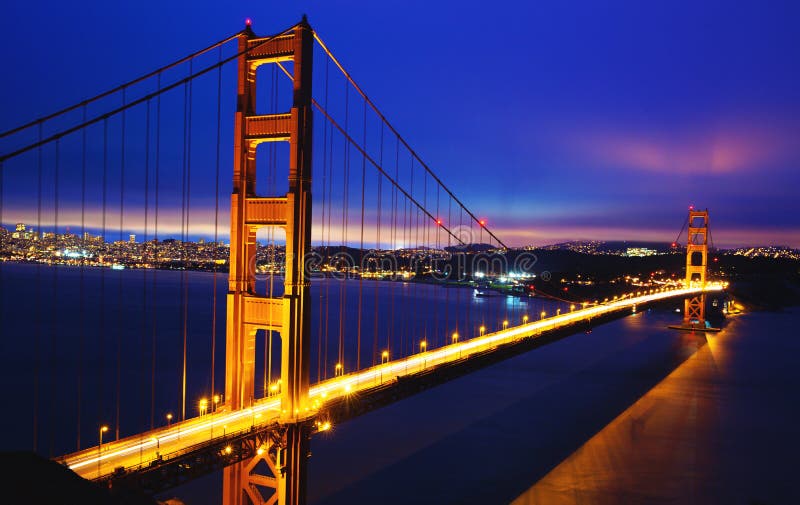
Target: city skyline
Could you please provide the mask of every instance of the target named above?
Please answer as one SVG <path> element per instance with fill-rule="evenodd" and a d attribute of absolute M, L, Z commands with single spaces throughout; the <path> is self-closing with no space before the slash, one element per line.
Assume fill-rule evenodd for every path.
<path fill-rule="evenodd" d="M 298 19 L 305 10 L 316 29 L 334 45 L 345 64 L 425 160 L 469 206 L 482 214 L 499 237 L 512 246 L 543 245 L 571 240 L 669 240 L 679 229 L 687 205 L 711 209 L 715 241 L 722 247 L 773 245 L 800 247 L 800 228 L 794 196 L 785 189 L 798 186 L 800 151 L 797 147 L 800 77 L 794 63 L 800 42 L 790 22 L 798 7 L 790 5 L 673 4 L 661 8 L 622 2 L 600 7 L 586 2 L 571 8 L 519 5 L 504 11 L 444 3 L 431 6 L 409 3 L 384 19 L 370 6 L 272 6 L 267 14 L 243 3 L 221 8 L 212 3 L 131 10 L 123 6 L 87 4 L 73 8 L 47 3 L 4 6 L 2 41 L 12 49 L 30 24 L 64 42 L 65 58 L 38 65 L 51 48 L 45 39 L 31 38 L 23 50 L 7 50 L 8 65 L 31 80 L 9 79 L 0 84 L 4 113 L 0 130 L 18 126 L 20 117 L 43 114 L 142 74 L 155 61 L 162 63 L 238 29 L 250 17 L 257 33 L 270 33 Z M 210 201 L 196 200 L 192 222 L 209 234 Z M 179 211 L 164 206 L 160 231 L 176 234 Z M 438 32 L 441 58 L 425 58 L 425 39 Z M 4 225 L 14 224 L 10 180 L 6 180 Z M 60 93 L 45 93 L 48 74 L 60 75 Z M 79 220 L 59 215 L 59 226 L 78 227 Z M 106 62 L 101 72 L 87 54 L 97 54 Z M 124 227 L 124 233 L 144 234 L 144 225 Z M 136 202 L 126 202 L 126 213 L 137 215 Z M 95 33 L 97 38 L 70 37 L 73 33 Z M 663 38 L 674 29 L 683 36 Z M 219 234 L 226 237 L 229 227 L 221 225 Z"/>

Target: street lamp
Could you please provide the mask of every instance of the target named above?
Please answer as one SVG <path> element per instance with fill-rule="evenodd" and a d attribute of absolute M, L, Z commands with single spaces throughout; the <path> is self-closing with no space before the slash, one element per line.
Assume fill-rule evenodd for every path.
<path fill-rule="evenodd" d="M 388 350 L 384 350 L 381 355 L 381 364 L 388 362 L 389 354 Z M 381 367 L 380 370 L 379 379 L 379 383 L 382 384 L 383 367 Z"/>
<path fill-rule="evenodd" d="M 219 394 L 215 394 L 213 397 L 213 411 L 216 412 L 218 405 L 219 404 L 221 399 Z"/>
<path fill-rule="evenodd" d="M 570 307 L 570 312 L 573 312 L 575 309 L 575 304 L 571 304 Z"/>
<path fill-rule="evenodd" d="M 459 336 L 458 332 L 454 332 L 452 335 L 452 340 L 455 345 L 458 341 Z M 461 348 L 459 348 L 459 360 L 461 357 Z"/>
<path fill-rule="evenodd" d="M 522 318 L 523 324 L 526 324 L 528 321 L 529 317 L 526 313 Z"/>
<path fill-rule="evenodd" d="M 168 428 L 170 427 L 171 421 L 173 417 L 174 416 L 170 413 L 168 413 L 167 412 L 166 417 L 168 424 Z"/>
<path fill-rule="evenodd" d="M 269 394 L 270 396 L 278 392 L 279 391 L 280 383 L 280 378 L 279 380 L 273 383 L 269 386 Z"/>
<path fill-rule="evenodd" d="M 99 429 L 99 434 L 98 457 L 98 478 L 101 473 L 101 456 L 102 452 L 103 434 L 109 430 L 108 426 L 102 425 Z"/>
<path fill-rule="evenodd" d="M 508 325 L 508 320 L 504 320 L 502 323 L 503 328 L 504 330 L 507 329 Z"/>
<path fill-rule="evenodd" d="M 541 319 L 544 319 L 546 317 L 546 313 L 545 311 L 541 311 L 540 315 Z"/>
<path fill-rule="evenodd" d="M 480 336 L 483 336 L 485 332 L 485 328 L 486 329 L 484 325 L 481 325 L 479 328 L 479 332 Z"/>
<path fill-rule="evenodd" d="M 208 401 L 206 398 L 202 398 L 199 402 L 199 415 L 202 416 L 206 414 L 208 405 Z"/>
<path fill-rule="evenodd" d="M 560 313 L 561 309 L 559 307 L 557 310 L 557 314 L 556 314 L 557 316 L 561 314 Z"/>
<path fill-rule="evenodd" d="M 420 343 L 420 349 L 422 353 L 425 353 L 427 348 L 427 341 L 423 339 Z M 426 362 L 427 358 L 425 355 L 423 363 L 423 371 L 426 367 Z"/>
<path fill-rule="evenodd" d="M 343 368 L 341 363 L 336 363 L 335 368 L 335 376 L 337 376 L 342 375 L 343 371 Z"/>

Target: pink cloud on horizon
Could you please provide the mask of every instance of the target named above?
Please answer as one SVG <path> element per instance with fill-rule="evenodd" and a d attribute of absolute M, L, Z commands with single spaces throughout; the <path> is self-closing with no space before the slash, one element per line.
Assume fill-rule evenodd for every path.
<path fill-rule="evenodd" d="M 532 228 L 498 228 L 493 231 L 510 246 L 534 245 L 539 246 L 576 240 L 590 240 L 611 241 L 620 240 L 662 242 L 672 242 L 676 235 L 676 229 L 609 227 L 571 227 L 548 226 Z M 713 237 L 715 246 L 727 248 L 745 246 L 781 245 L 800 249 L 800 229 L 780 229 L 742 228 L 734 229 L 715 230 Z M 685 233 L 681 240 L 685 242 Z"/>
<path fill-rule="evenodd" d="M 726 125 L 722 127 L 692 128 L 678 134 L 619 129 L 613 126 L 600 127 L 581 131 L 567 132 L 559 136 L 559 142 L 573 154 L 583 161 L 589 160 L 623 168 L 661 173 L 728 174 L 762 169 L 782 160 L 800 159 L 800 150 L 796 142 L 796 128 L 780 128 L 773 124 L 754 123 L 750 125 Z"/>

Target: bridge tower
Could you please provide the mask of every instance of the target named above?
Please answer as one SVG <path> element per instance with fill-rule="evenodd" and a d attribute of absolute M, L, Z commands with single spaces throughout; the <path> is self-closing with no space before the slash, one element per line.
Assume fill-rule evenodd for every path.
<path fill-rule="evenodd" d="M 686 287 L 700 287 L 705 288 L 707 275 L 708 245 L 708 233 L 709 215 L 708 210 L 698 211 L 690 208 L 689 213 L 687 242 L 686 275 Z M 705 293 L 685 299 L 685 305 L 683 326 L 687 328 L 704 328 L 706 323 L 705 316 Z"/>
<path fill-rule="evenodd" d="M 305 18 L 285 34 L 264 38 L 257 38 L 248 26 L 238 37 L 238 64 L 237 107 L 235 116 L 233 186 L 231 201 L 231 232 L 229 284 L 227 304 L 225 408 L 230 411 L 250 408 L 254 400 L 256 331 L 279 332 L 281 341 L 281 433 L 269 447 L 260 447 L 254 459 L 227 467 L 224 471 L 223 498 L 226 505 L 268 504 L 292 505 L 305 503 L 305 479 L 309 440 L 308 413 L 310 322 L 309 283 L 304 271 L 304 259 L 309 251 L 311 230 L 312 77 L 313 33 Z M 283 297 L 273 298 L 255 295 L 256 230 L 269 226 L 284 227 L 286 237 L 285 289 Z M 293 105 L 287 113 L 262 115 L 256 113 L 256 75 L 259 65 L 293 62 Z M 283 196 L 256 196 L 256 148 L 262 142 L 289 142 L 288 192 Z"/>

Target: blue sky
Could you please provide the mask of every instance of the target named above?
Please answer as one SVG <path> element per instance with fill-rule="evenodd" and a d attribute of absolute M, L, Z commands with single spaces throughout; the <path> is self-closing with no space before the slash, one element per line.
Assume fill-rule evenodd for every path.
<path fill-rule="evenodd" d="M 48 1 L 6 2 L 0 9 L 0 42 L 3 46 L 4 75 L 0 82 L 0 129 L 5 129 L 113 86 L 239 30 L 249 16 L 257 33 L 269 34 L 295 23 L 303 13 L 391 121 L 436 172 L 510 244 L 546 243 L 578 238 L 672 240 L 681 225 L 687 205 L 710 208 L 716 245 L 781 244 L 800 247 L 798 189 L 800 182 L 800 32 L 796 28 L 800 5 L 794 2 L 466 2 L 462 1 L 342 2 L 94 2 L 68 3 Z"/>

